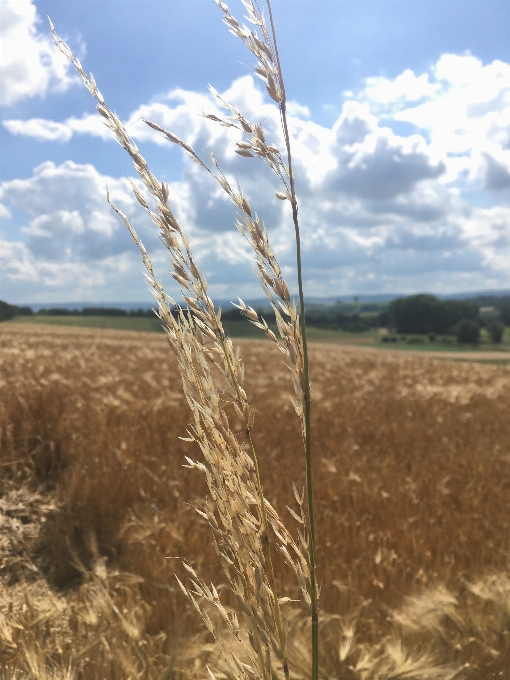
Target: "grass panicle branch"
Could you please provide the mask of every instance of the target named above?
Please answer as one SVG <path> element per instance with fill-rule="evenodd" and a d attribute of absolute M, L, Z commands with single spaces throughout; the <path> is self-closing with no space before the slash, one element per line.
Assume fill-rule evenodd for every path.
<path fill-rule="evenodd" d="M 274 509 L 264 497 L 256 453 L 251 434 L 253 414 L 242 386 L 244 375 L 243 363 L 222 326 L 221 317 L 207 293 L 207 284 L 191 251 L 189 241 L 170 209 L 168 187 L 151 173 L 145 160 L 116 115 L 108 108 L 92 76 L 88 77 L 68 46 L 56 35 L 52 27 L 57 46 L 73 63 L 84 83 L 97 102 L 98 111 L 121 145 L 129 154 L 144 185 L 151 195 L 156 211 L 151 207 L 136 185 L 132 183 L 133 192 L 159 229 L 170 255 L 173 277 L 181 287 L 188 312 L 180 310 L 177 319 L 171 313 L 170 304 L 175 305 L 174 299 L 168 298 L 156 277 L 148 254 L 126 215 L 108 199 L 112 207 L 123 220 L 141 252 L 149 285 L 158 303 L 158 314 L 166 329 L 169 343 L 176 352 L 182 376 L 184 392 L 193 415 L 189 439 L 198 443 L 206 464 L 188 458 L 188 465 L 205 473 L 215 511 L 205 507 L 199 510 L 216 534 L 215 545 L 247 632 L 250 645 L 243 648 L 250 661 L 250 672 L 265 680 L 272 676 L 273 656 L 281 662 L 285 677 L 289 677 L 285 626 L 272 563 L 269 526 L 280 543 L 279 548 L 285 560 L 296 572 L 305 606 L 310 610 L 311 604 L 308 585 L 310 580 L 307 539 L 302 533 L 296 544 Z M 210 618 L 206 605 L 215 608 L 223 622 L 238 641 L 243 642 L 237 613 L 225 609 L 214 586 L 209 587 L 199 578 L 190 565 L 185 566 L 193 577 L 191 590 L 178 581 L 182 590 L 200 613 L 207 628 L 219 643 L 222 639 L 221 629 Z M 212 172 L 188 144 L 154 123 L 146 121 L 153 129 L 163 132 L 170 141 L 181 146 L 192 159 L 214 175 L 243 214 L 246 229 L 261 235 L 260 223 L 240 189 L 233 191 L 212 156 L 217 173 Z M 293 324 L 288 324 L 280 317 L 280 331 L 283 338 L 293 338 L 298 345 L 297 315 L 290 305 L 290 296 L 264 230 L 262 262 L 269 262 L 275 275 L 272 285 L 285 304 Z M 243 426 L 251 455 L 247 455 L 236 439 L 226 411 L 230 403 L 234 409 L 234 416 Z M 225 380 L 224 386 L 219 390 L 212 376 L 211 364 L 217 365 Z M 232 672 L 239 677 L 245 677 L 246 673 L 232 651 Z M 292 342 L 288 339 L 283 351 L 292 357 Z M 305 520 L 301 509 L 301 516 L 292 511 L 295 518 L 303 524 Z M 265 333 L 275 339 L 266 324 Z"/>
<path fill-rule="evenodd" d="M 297 201 L 290 140 L 286 111 L 286 95 L 277 43 L 271 3 L 267 0 L 271 33 L 255 0 L 242 0 L 248 12 L 248 20 L 260 30 L 261 37 L 239 22 L 229 13 L 228 6 L 220 0 L 215 0 L 224 14 L 224 20 L 234 35 L 241 39 L 258 60 L 254 71 L 265 83 L 268 94 L 279 106 L 287 159 L 287 166 L 283 163 L 279 150 L 273 145 L 266 144 L 263 132 L 259 126 L 253 126 L 240 115 L 236 108 L 231 106 L 218 97 L 221 103 L 230 109 L 233 118 L 239 122 L 242 130 L 251 136 L 244 142 L 238 143 L 237 153 L 246 157 L 259 156 L 274 170 L 282 182 L 284 191 L 277 194 L 277 198 L 290 200 L 295 231 L 297 272 L 300 310 L 299 329 L 294 329 L 294 336 L 299 339 L 298 381 L 293 375 L 296 390 L 299 394 L 298 403 L 295 407 L 302 420 L 306 467 L 308 524 L 309 530 L 309 556 L 311 579 L 312 661 L 312 680 L 317 680 L 319 656 L 319 591 L 316 578 L 315 532 L 311 440 L 311 400 L 302 272 L 301 245 Z M 278 326 L 283 339 L 289 336 L 279 322 Z M 261 266 L 262 286 L 268 292 L 263 270 Z M 259 263 L 264 262 L 255 246 Z M 295 310 L 290 320 L 297 323 Z M 254 313 L 250 310 L 248 317 Z"/>

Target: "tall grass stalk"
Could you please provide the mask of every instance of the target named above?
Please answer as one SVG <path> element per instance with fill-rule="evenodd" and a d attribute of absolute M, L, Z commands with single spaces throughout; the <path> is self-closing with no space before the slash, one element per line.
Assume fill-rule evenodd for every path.
<path fill-rule="evenodd" d="M 237 607 L 227 611 L 214 585 L 207 586 L 191 566 L 185 562 L 192 586 L 187 587 L 178 579 L 179 585 L 201 616 L 209 632 L 225 650 L 224 659 L 233 677 L 272 679 L 276 660 L 280 663 L 286 680 L 290 680 L 286 624 L 283 609 L 289 598 L 279 598 L 271 546 L 273 541 L 298 580 L 303 606 L 311 616 L 312 642 L 311 680 L 318 679 L 318 590 L 316 585 L 310 426 L 310 400 L 298 212 L 286 111 L 285 91 L 277 47 L 271 5 L 268 1 L 271 35 L 256 1 L 242 0 L 254 31 L 239 23 L 221 0 L 216 1 L 231 32 L 242 40 L 257 59 L 256 74 L 264 81 L 268 94 L 279 106 L 286 149 L 287 165 L 275 144 L 267 144 L 262 127 L 249 121 L 211 87 L 217 102 L 232 115 L 222 118 L 205 112 L 204 117 L 240 132 L 244 141 L 236 141 L 236 152 L 246 158 L 259 157 L 271 168 L 281 182 L 283 191 L 275 193 L 278 199 L 290 201 L 296 237 L 300 309 L 299 315 L 272 249 L 267 229 L 239 187 L 233 189 L 211 151 L 211 165 L 203 161 L 191 146 L 157 124 L 146 120 L 147 125 L 184 149 L 188 157 L 213 176 L 239 211 L 235 224 L 255 253 L 259 280 L 275 312 L 280 339 L 271 331 L 262 317 L 240 299 L 238 306 L 245 316 L 275 342 L 288 361 L 294 389 L 294 407 L 300 420 L 306 457 L 307 513 L 303 511 L 304 495 L 293 489 L 299 512 L 289 511 L 303 528 L 295 540 L 265 496 L 252 434 L 253 412 L 243 387 L 244 365 L 222 325 L 221 316 L 207 292 L 207 283 L 193 254 L 188 239 L 169 206 L 169 187 L 157 180 L 117 116 L 106 104 L 92 75 L 88 77 L 68 46 L 53 32 L 57 46 L 74 65 L 90 93 L 97 101 L 97 110 L 131 158 L 151 200 L 132 182 L 134 195 L 157 226 L 169 252 L 173 278 L 179 283 L 187 310 L 179 308 L 177 319 L 170 310 L 177 303 L 167 296 L 156 276 L 149 256 L 127 216 L 107 198 L 114 211 L 122 218 L 141 253 L 150 287 L 158 303 L 158 313 L 166 329 L 168 340 L 178 357 L 184 391 L 193 416 L 188 439 L 197 443 L 202 451 L 204 463 L 187 458 L 188 466 L 205 474 L 214 509 L 206 505 L 198 510 L 213 528 L 215 545 Z M 234 642 L 225 647 L 223 639 L 226 627 L 245 652 L 250 664 L 243 663 L 234 652 Z M 244 432 L 249 455 L 240 447 L 229 419 L 237 420 Z M 219 386 L 213 377 L 212 365 L 219 367 L 225 381 Z M 221 625 L 210 617 L 211 608 L 217 612 Z M 244 620 L 244 633 L 238 615 Z"/>
<path fill-rule="evenodd" d="M 286 96 L 277 43 L 271 1 L 267 0 L 278 74 L 281 85 L 281 96 L 280 109 L 287 153 L 292 212 L 295 231 L 297 271 L 300 308 L 301 332 L 303 347 L 303 386 L 305 410 L 305 447 L 307 494 L 307 503 L 310 538 L 311 601 L 312 647 L 312 680 L 317 680 L 318 676 L 319 646 L 319 628 L 317 583 L 316 579 L 315 534 L 311 439 L 311 401 L 308 353 L 306 331 L 304 295 L 302 275 L 301 243 L 298 216 L 298 204 L 296 196 L 290 141 L 286 113 Z"/>

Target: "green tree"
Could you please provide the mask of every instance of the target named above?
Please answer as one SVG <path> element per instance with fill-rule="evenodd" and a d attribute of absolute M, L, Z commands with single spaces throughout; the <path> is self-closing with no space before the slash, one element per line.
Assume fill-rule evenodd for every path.
<path fill-rule="evenodd" d="M 456 333 L 458 342 L 462 344 L 478 344 L 480 340 L 480 326 L 473 319 L 462 319 L 457 325 Z"/>
<path fill-rule="evenodd" d="M 395 328 L 398 333 L 425 334 L 436 330 L 440 315 L 439 301 L 435 296 L 423 294 L 402 298 L 398 298 L 390 303 L 388 310 L 391 325 Z"/>
<path fill-rule="evenodd" d="M 502 340 L 504 332 L 504 326 L 502 322 L 498 319 L 493 319 L 488 323 L 487 327 L 491 340 L 493 344 L 500 344 Z"/>
<path fill-rule="evenodd" d="M 0 300 L 0 322 L 8 320 L 13 318 L 16 316 L 24 316 L 31 315 L 33 312 L 30 307 L 19 307 L 15 305 L 10 305 L 4 301 Z"/>
<path fill-rule="evenodd" d="M 455 300 L 446 300 L 442 301 L 433 295 L 419 294 L 403 298 L 399 298 L 391 302 L 388 308 L 388 312 L 391 324 L 398 333 L 425 334 L 435 333 L 442 334 L 450 332 L 457 323 L 463 319 L 476 320 L 478 312 L 476 305 L 469 301 Z"/>
<path fill-rule="evenodd" d="M 502 323 L 506 326 L 510 326 L 510 299 L 508 299 L 503 302 L 500 307 L 500 314 Z"/>
<path fill-rule="evenodd" d="M 15 314 L 15 307 L 5 302 L 0 300 L 0 321 L 8 320 L 13 318 Z"/>

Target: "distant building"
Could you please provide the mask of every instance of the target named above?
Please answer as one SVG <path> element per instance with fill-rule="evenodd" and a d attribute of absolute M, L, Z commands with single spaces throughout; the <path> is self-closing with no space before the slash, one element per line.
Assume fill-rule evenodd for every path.
<path fill-rule="evenodd" d="M 495 312 L 496 311 L 494 306 L 486 306 L 484 307 L 480 307 L 479 309 L 479 313 L 482 314 L 490 314 Z"/>

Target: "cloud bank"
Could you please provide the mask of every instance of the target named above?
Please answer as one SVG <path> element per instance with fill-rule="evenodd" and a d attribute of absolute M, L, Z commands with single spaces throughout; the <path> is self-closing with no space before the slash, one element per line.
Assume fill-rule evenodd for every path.
<path fill-rule="evenodd" d="M 314 122 L 308 109 L 296 102 L 291 106 L 289 119 L 299 197 L 307 291 L 309 295 L 339 295 L 374 292 L 452 291 L 510 287 L 510 65 L 498 61 L 485 65 L 473 56 L 443 55 L 428 73 L 416 74 L 407 69 L 395 78 L 368 78 L 358 93 L 348 93 L 341 113 L 330 128 Z M 0 196 L 5 212 L 16 210 L 27 214 L 19 241 L 4 244 L 6 281 L 38 283 L 59 291 L 73 265 L 94 294 L 94 277 L 103 272 L 97 287 L 132 274 L 128 298 L 139 285 L 137 256 L 122 228 L 103 199 L 106 180 L 113 196 L 141 229 L 147 222 L 130 194 L 127 179 L 101 176 L 94 166 L 68 162 L 58 166 L 49 162 L 36 167 L 31 178 L 2 183 Z M 141 123 L 141 118 L 151 119 L 190 143 L 205 158 L 210 146 L 227 176 L 238 179 L 253 206 L 266 220 L 275 250 L 291 283 L 294 275 L 294 247 L 289 205 L 276 200 L 277 182 L 258 160 L 241 158 L 234 153 L 236 138 L 197 114 L 202 110 L 220 115 L 211 95 L 176 89 L 165 96 L 136 108 L 125 123 L 136 142 L 166 154 L 178 154 L 161 135 Z M 233 208 L 210 178 L 195 165 L 185 164 L 181 180 L 170 184 L 171 203 L 184 228 L 188 231 L 215 295 L 224 297 L 237 295 L 260 296 L 254 278 L 247 267 L 247 249 L 233 226 Z M 61 121 L 38 119 L 3 121 L 9 132 L 39 140 L 67 143 L 79 134 L 108 140 L 110 135 L 98 116 L 86 114 Z M 283 148 L 278 111 L 249 76 L 236 80 L 222 97 L 236 104 L 246 118 L 263 123 L 267 141 Z M 142 234 L 164 269 L 164 257 L 149 226 Z"/>

